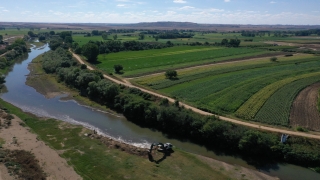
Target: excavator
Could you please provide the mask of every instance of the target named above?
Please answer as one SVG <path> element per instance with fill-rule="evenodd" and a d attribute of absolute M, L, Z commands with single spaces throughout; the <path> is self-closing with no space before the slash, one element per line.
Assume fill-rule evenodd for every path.
<path fill-rule="evenodd" d="M 150 148 L 148 152 L 151 153 L 153 149 L 154 146 L 157 146 L 158 148 L 157 150 L 161 152 L 166 152 L 171 151 L 173 146 L 172 145 L 171 143 L 164 143 L 166 144 L 160 143 L 153 143 Z"/>

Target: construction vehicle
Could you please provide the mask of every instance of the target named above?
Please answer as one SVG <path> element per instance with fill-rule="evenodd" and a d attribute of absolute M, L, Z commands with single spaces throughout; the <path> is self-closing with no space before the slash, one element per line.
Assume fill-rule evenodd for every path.
<path fill-rule="evenodd" d="M 164 152 L 171 151 L 173 146 L 172 145 L 171 143 L 164 143 L 166 144 L 160 143 L 153 143 L 150 148 L 148 152 L 151 153 L 151 151 L 154 149 L 152 148 L 156 146 L 158 151 Z"/>

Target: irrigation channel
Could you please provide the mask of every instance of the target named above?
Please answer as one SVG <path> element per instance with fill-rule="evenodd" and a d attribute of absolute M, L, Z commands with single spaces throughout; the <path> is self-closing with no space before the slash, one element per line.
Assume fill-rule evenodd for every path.
<path fill-rule="evenodd" d="M 100 133 L 117 140 L 137 146 L 144 147 L 149 147 L 152 142 L 169 142 L 178 148 L 193 153 L 202 155 L 208 157 L 231 164 L 234 164 L 253 169 L 257 168 L 247 164 L 244 160 L 239 157 L 235 157 L 226 155 L 218 155 L 202 146 L 186 141 L 168 138 L 160 132 L 145 128 L 140 127 L 128 121 L 123 117 L 118 116 L 83 106 L 74 101 L 62 101 L 60 96 L 50 99 L 45 98 L 45 97 L 37 92 L 31 87 L 25 85 L 27 75 L 29 74 L 28 65 L 31 61 L 39 55 L 49 50 L 48 44 L 40 48 L 32 48 L 27 58 L 23 61 L 15 64 L 11 72 L 7 75 L 5 84 L 8 90 L 9 91 L 0 95 L 2 99 L 26 111 L 41 117 L 49 117 L 75 124 L 79 124 L 89 128 L 97 130 Z M 289 164 L 276 164 L 266 167 L 259 167 L 258 170 L 272 176 L 276 176 L 283 180 L 320 179 L 320 174 L 317 173 L 309 169 Z"/>

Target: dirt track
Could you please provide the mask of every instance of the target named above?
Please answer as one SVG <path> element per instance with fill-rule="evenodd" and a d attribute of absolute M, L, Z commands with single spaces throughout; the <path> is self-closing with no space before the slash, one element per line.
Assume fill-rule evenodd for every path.
<path fill-rule="evenodd" d="M 314 132 L 313 134 L 301 132 L 297 132 L 295 131 L 282 129 L 273 127 L 269 127 L 264 125 L 255 124 L 255 123 L 246 122 L 221 116 L 218 116 L 221 120 L 230 122 L 236 124 L 267 131 L 291 135 L 304 137 L 318 139 L 320 140 L 320 134 Z M 153 92 L 137 86 L 133 85 L 127 81 L 126 82 L 120 81 L 105 74 L 103 76 L 113 82 L 119 84 L 129 87 L 140 89 L 142 91 L 148 93 L 157 97 L 164 98 L 168 99 L 170 102 L 175 103 L 175 99 Z M 210 116 L 215 114 L 206 112 L 196 108 L 180 102 L 180 105 L 197 113 Z M 79 56 L 73 53 L 72 53 L 75 58 L 82 64 L 86 64 Z M 87 64 L 87 68 L 92 71 L 94 68 Z"/>
<path fill-rule="evenodd" d="M 320 87 L 320 83 L 316 83 L 308 87 L 299 93 L 293 104 L 290 115 L 290 125 L 293 126 L 299 126 L 308 128 L 308 129 L 316 131 L 320 131 L 320 114 L 317 108 L 318 96 L 318 91 Z"/>

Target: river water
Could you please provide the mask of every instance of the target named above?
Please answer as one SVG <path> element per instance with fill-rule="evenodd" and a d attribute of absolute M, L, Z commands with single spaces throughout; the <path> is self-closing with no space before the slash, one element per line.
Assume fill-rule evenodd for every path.
<path fill-rule="evenodd" d="M 25 85 L 27 75 L 29 74 L 28 65 L 31 61 L 39 55 L 49 50 L 47 45 L 41 48 L 33 49 L 29 54 L 27 59 L 14 65 L 13 70 L 7 75 L 5 84 L 8 90 L 9 91 L 0 95 L 2 99 L 26 111 L 42 117 L 49 117 L 61 120 L 75 124 L 80 124 L 86 127 L 97 130 L 98 132 L 114 139 L 128 143 L 136 146 L 148 148 L 152 142 L 169 142 L 178 148 L 189 152 L 205 156 L 231 164 L 234 164 L 253 169 L 255 169 L 255 167 L 248 165 L 245 161 L 240 158 L 226 155 L 218 155 L 202 146 L 186 141 L 182 141 L 175 139 L 171 139 L 167 137 L 160 132 L 145 128 L 140 127 L 128 121 L 123 117 L 96 110 L 80 105 L 74 101 L 62 101 L 61 96 L 50 99 L 45 98 L 45 97 L 37 92 L 31 87 Z M 267 167 L 259 168 L 259 171 L 261 171 L 272 176 L 276 176 L 285 180 L 307 180 L 320 179 L 320 174 L 314 172 L 306 168 L 288 164 L 277 164 Z"/>

